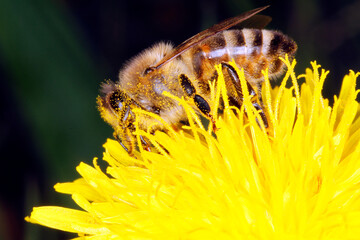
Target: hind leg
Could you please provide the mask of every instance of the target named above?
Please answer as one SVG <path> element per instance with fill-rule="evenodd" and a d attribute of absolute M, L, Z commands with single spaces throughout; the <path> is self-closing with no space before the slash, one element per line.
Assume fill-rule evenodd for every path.
<path fill-rule="evenodd" d="M 238 75 L 236 71 L 230 64 L 226 63 L 222 63 L 222 68 L 226 70 L 231 81 L 231 83 L 234 87 L 236 91 L 238 102 L 236 103 L 240 106 L 244 99 L 243 100 L 243 95 L 240 80 Z M 246 81 L 247 85 L 247 89 L 252 99 L 253 99 L 252 104 L 257 111 L 258 111 L 261 118 L 264 124 L 265 128 L 268 128 L 268 122 L 265 114 L 262 108 L 255 99 L 258 99 L 258 96 L 252 86 Z M 259 101 L 261 102 L 260 98 Z"/>

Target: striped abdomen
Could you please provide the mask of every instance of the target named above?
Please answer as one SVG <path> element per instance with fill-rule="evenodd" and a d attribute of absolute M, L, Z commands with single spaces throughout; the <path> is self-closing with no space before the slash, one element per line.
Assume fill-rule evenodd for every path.
<path fill-rule="evenodd" d="M 220 32 L 204 41 L 185 53 L 184 54 L 189 54 L 187 58 L 191 63 L 194 73 L 198 80 L 208 81 L 212 77 L 214 69 L 213 66 L 222 62 L 227 62 L 234 59 L 238 66 L 244 69 L 246 79 L 251 83 L 259 82 L 257 81 L 263 77 L 261 71 L 268 68 L 270 77 L 282 72 L 284 66 L 283 62 L 278 57 L 285 57 L 285 53 L 292 57 L 297 49 L 296 43 L 289 37 L 279 32 L 271 30 L 249 29 L 243 29 L 239 30 L 228 30 Z"/>

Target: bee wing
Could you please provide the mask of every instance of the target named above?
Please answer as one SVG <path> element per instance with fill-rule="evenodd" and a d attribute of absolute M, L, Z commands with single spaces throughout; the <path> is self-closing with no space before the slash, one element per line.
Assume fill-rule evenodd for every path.
<path fill-rule="evenodd" d="M 232 28 L 239 29 L 247 28 L 262 29 L 270 23 L 272 19 L 270 16 L 262 15 L 255 15 L 239 23 L 232 27 Z"/>
<path fill-rule="evenodd" d="M 223 31 L 241 23 L 257 14 L 270 6 L 266 6 L 254 9 L 232 18 L 227 19 L 217 24 L 212 27 L 201 32 L 188 39 L 175 48 L 173 52 L 164 58 L 155 66 L 153 68 L 157 69 L 169 61 L 183 53 L 185 51 L 202 41 L 212 36 L 221 31 Z"/>

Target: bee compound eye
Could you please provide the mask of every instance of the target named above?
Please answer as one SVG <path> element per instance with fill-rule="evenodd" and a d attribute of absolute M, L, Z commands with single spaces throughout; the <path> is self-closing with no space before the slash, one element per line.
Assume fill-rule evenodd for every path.
<path fill-rule="evenodd" d="M 123 104 L 126 98 L 125 99 L 125 94 L 120 91 L 115 91 L 110 95 L 109 99 L 110 105 L 115 111 L 119 111 L 123 108 Z"/>

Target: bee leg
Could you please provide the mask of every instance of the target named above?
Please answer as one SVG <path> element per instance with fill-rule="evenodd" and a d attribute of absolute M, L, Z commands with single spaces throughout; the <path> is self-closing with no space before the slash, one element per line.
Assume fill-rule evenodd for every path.
<path fill-rule="evenodd" d="M 211 109 L 207 101 L 202 97 L 196 93 L 196 89 L 195 88 L 188 77 L 184 74 L 181 74 L 179 77 L 180 84 L 185 92 L 186 96 L 192 98 L 194 102 L 197 107 L 204 115 L 210 119 L 213 125 L 213 130 L 216 131 L 216 127 L 215 122 L 212 115 L 211 114 Z"/>
<path fill-rule="evenodd" d="M 128 154 L 132 156 L 133 154 L 133 144 L 131 139 L 129 139 L 133 136 L 130 136 L 128 131 L 126 130 L 128 129 L 119 129 L 115 131 L 113 135 L 114 135 L 114 137 L 125 150 L 126 152 L 127 150 Z"/>
<path fill-rule="evenodd" d="M 117 131 L 119 132 L 114 132 L 114 136 L 115 138 L 123 148 L 127 151 L 129 155 L 133 156 L 133 152 L 135 148 L 136 143 L 135 142 L 136 137 L 135 137 L 133 133 L 134 129 L 131 127 L 127 127 L 129 128 L 122 128 L 124 129 Z M 139 135 L 141 143 L 144 145 L 144 149 L 149 152 L 151 151 L 151 146 L 149 142 L 141 135 Z"/>
<path fill-rule="evenodd" d="M 140 136 L 139 136 L 141 141 L 144 146 L 144 149 L 149 152 L 151 152 L 150 143 L 149 144 L 141 134 Z"/>
<path fill-rule="evenodd" d="M 132 123 L 134 120 L 135 116 L 131 110 L 130 106 L 127 106 L 125 111 L 123 113 L 122 117 L 122 121 L 125 123 L 124 126 L 128 126 L 127 129 L 128 130 L 129 130 L 128 136 L 130 145 L 131 145 L 131 149 L 133 149 L 133 145 L 135 145 L 134 140 L 135 142 L 135 137 L 133 133 L 131 133 L 135 131 L 135 128 Z M 149 152 L 151 151 L 151 146 L 149 142 L 141 135 L 139 135 L 141 143 L 144 145 L 144 149 Z M 134 104 L 138 105 L 137 103 L 133 101 Z M 127 121 L 130 123 L 126 124 L 126 122 Z"/>
<path fill-rule="evenodd" d="M 119 143 L 125 150 L 126 151 L 127 151 L 130 155 L 132 151 L 130 151 L 128 147 L 126 147 L 124 143 L 123 143 L 119 137 L 116 137 L 116 139 Z"/>
<path fill-rule="evenodd" d="M 115 138 L 120 144 L 128 153 L 128 154 L 132 156 L 135 148 L 135 136 L 133 135 L 133 131 L 135 131 L 135 128 L 133 124 L 132 124 L 134 120 L 134 115 L 131 110 L 131 108 L 128 102 L 122 101 L 122 109 L 118 108 L 118 114 L 119 114 L 117 127 L 115 128 L 114 135 Z"/>
<path fill-rule="evenodd" d="M 243 101 L 243 97 L 240 80 L 238 75 L 235 70 L 230 64 L 226 63 L 221 63 L 223 69 L 226 69 L 229 76 L 235 89 L 237 94 L 241 101 Z M 255 101 L 252 102 L 252 104 L 257 111 L 259 111 L 259 114 L 264 124 L 265 128 L 268 128 L 268 122 L 265 114 L 261 106 Z M 250 96 L 254 99 L 259 96 L 256 93 L 256 92 L 252 86 L 250 85 L 248 81 L 246 81 L 247 85 L 247 88 Z M 259 123 L 257 119 L 258 125 Z"/>
<path fill-rule="evenodd" d="M 261 106 L 264 106 L 262 95 L 260 94 L 258 97 L 259 101 Z M 256 88 L 257 88 L 260 93 L 262 89 L 262 83 L 260 82 L 258 82 Z"/>

